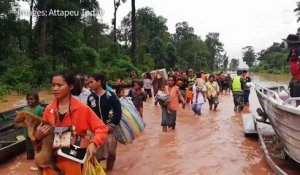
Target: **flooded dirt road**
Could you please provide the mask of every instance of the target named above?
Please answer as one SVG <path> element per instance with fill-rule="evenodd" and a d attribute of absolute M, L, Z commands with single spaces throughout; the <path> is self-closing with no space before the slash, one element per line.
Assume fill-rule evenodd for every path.
<path fill-rule="evenodd" d="M 155 107 L 153 99 L 149 99 L 144 105 L 144 118 L 147 124 L 143 133 L 136 139 L 132 145 L 118 145 L 117 158 L 114 170 L 107 175 L 111 175 L 196 175 L 238 175 L 242 174 L 249 175 L 272 175 L 274 174 L 265 161 L 263 153 L 257 140 L 244 137 L 241 114 L 234 113 L 232 95 L 221 94 L 220 97 L 220 104 L 217 111 L 209 111 L 207 102 L 203 107 L 202 112 L 203 115 L 199 117 L 194 115 L 190 107 L 178 110 L 176 131 L 168 130 L 167 134 L 162 132 L 160 124 L 161 120 L 161 110 L 159 106 Z M 28 163 L 24 154 L 4 164 L 0 165 L 0 175 L 23 175 L 36 174 L 29 171 L 29 167 L 34 165 L 32 161 Z M 250 96 L 250 107 L 245 109 L 244 113 L 254 112 L 259 105 L 253 87 Z"/>

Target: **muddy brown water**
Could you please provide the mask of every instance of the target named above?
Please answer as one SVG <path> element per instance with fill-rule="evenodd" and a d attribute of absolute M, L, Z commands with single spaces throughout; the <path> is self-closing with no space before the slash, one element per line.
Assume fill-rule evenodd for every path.
<path fill-rule="evenodd" d="M 195 116 L 189 106 L 184 110 L 180 109 L 177 116 L 177 125 L 175 131 L 170 130 L 166 133 L 162 133 L 160 124 L 161 120 L 161 110 L 159 106 L 155 107 L 153 99 L 149 99 L 145 102 L 144 119 L 147 125 L 143 133 L 130 145 L 118 145 L 117 154 L 117 158 L 114 170 L 107 175 L 111 175 L 197 175 L 238 175 L 242 174 L 249 175 L 273 175 L 274 173 L 266 162 L 258 141 L 254 139 L 245 138 L 243 131 L 241 114 L 234 113 L 232 95 L 226 94 L 220 95 L 220 104 L 217 111 L 209 111 L 207 102 L 203 107 L 201 117 Z M 35 164 L 31 161 L 27 161 L 24 153 L 4 164 L 0 165 L 0 175 L 24 175 L 35 174 L 28 169 Z M 259 104 L 254 90 L 252 87 L 250 97 L 250 107 L 245 109 L 244 113 L 254 113 Z M 262 75 L 253 75 L 253 81 L 258 82 L 272 79 L 266 78 Z M 275 77 L 274 81 L 285 83 L 285 81 L 280 81 Z"/>

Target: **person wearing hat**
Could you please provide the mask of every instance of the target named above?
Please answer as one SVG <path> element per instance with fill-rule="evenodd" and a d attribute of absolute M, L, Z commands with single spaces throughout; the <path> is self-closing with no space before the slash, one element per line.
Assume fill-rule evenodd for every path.
<path fill-rule="evenodd" d="M 243 111 L 244 105 L 244 98 L 243 93 L 245 85 L 245 81 L 244 80 L 241 76 L 242 74 L 242 70 L 237 70 L 237 75 L 233 80 L 231 88 L 232 89 L 234 104 L 234 111 L 239 113 Z"/>
<path fill-rule="evenodd" d="M 287 60 L 290 64 L 290 69 L 292 76 L 292 78 L 289 84 L 290 92 L 290 96 L 293 97 L 300 97 L 300 40 L 299 36 L 293 34 L 289 34 L 287 38 L 286 39 L 282 39 L 287 43 L 288 47 L 289 52 L 290 50 Z M 297 106 L 300 105 L 300 101 L 298 99 L 297 103 Z"/>

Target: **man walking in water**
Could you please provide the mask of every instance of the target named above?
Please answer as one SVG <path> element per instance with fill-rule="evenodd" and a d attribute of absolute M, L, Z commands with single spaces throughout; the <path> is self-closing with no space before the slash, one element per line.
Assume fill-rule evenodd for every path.
<path fill-rule="evenodd" d="M 288 46 L 288 49 L 290 52 L 288 56 L 287 61 L 289 61 L 290 65 L 290 69 L 292 76 L 292 78 L 289 84 L 290 92 L 290 96 L 293 97 L 300 97 L 300 40 L 299 36 L 293 34 L 289 34 L 287 38 L 288 39 L 282 39 L 287 42 Z M 299 104 L 300 106 L 300 102 L 298 99 L 296 102 L 297 107 Z"/>
<path fill-rule="evenodd" d="M 243 93 L 245 85 L 244 80 L 241 76 L 242 72 L 242 70 L 237 70 L 237 75 L 233 80 L 232 85 L 232 89 L 234 104 L 234 111 L 239 113 L 243 111 L 244 105 L 244 98 Z"/>

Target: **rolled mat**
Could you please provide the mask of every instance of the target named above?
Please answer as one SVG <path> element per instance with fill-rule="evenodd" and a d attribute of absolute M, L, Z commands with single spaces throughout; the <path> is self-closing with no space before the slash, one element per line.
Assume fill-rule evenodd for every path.
<path fill-rule="evenodd" d="M 122 97 L 120 100 L 121 104 L 122 114 L 121 120 L 119 125 L 117 125 L 114 129 L 115 136 L 118 141 L 123 144 L 130 144 L 144 129 L 146 125 L 141 116 L 135 107 L 131 100 L 126 97 Z"/>

